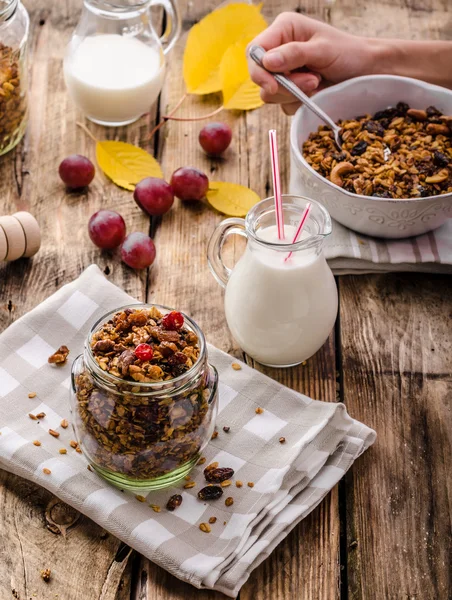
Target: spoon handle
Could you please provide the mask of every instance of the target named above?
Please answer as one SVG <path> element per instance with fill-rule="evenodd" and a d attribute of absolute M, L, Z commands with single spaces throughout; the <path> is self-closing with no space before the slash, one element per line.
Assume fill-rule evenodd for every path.
<path fill-rule="evenodd" d="M 333 132 L 339 130 L 339 129 L 335 122 L 303 92 L 289 79 L 280 73 L 274 73 L 267 70 L 263 65 L 262 60 L 265 54 L 265 50 L 261 47 L 257 45 L 250 46 L 249 53 L 250 57 L 261 67 L 272 75 L 273 75 L 276 80 L 299 100 L 303 103 L 323 121 L 332 128 Z"/>

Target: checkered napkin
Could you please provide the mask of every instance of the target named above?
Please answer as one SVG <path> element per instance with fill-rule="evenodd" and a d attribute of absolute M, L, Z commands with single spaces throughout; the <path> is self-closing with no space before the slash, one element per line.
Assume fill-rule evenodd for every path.
<path fill-rule="evenodd" d="M 71 382 L 69 364 L 59 367 L 48 365 L 47 358 L 62 344 L 68 345 L 73 359 L 82 351 L 84 340 L 93 322 L 108 311 L 130 302 L 131 298 L 104 278 L 97 266 L 92 265 L 75 281 L 65 286 L 32 311 L 11 325 L 0 337 L 0 466 L 41 485 L 168 571 L 199 588 L 214 588 L 234 598 L 252 570 L 265 559 L 290 530 L 316 506 L 340 479 L 358 456 L 374 442 L 376 432 L 349 417 L 343 404 L 319 402 L 289 390 L 243 364 L 241 370 L 231 369 L 232 358 L 209 345 L 209 357 L 220 373 L 218 437 L 210 442 L 204 453 L 208 462 L 216 461 L 235 470 L 235 478 L 244 482 L 243 488 L 227 487 L 221 500 L 205 503 L 197 500 L 197 492 L 205 483 L 201 467 L 195 468 L 196 487 L 185 490 L 182 484 L 174 489 L 150 493 L 143 504 L 132 495 L 121 492 L 87 469 L 86 459 L 69 446 L 74 433 L 60 425 L 63 418 L 70 418 L 68 395 Z M 173 512 L 165 511 L 166 500 L 176 492 L 183 494 L 183 504 Z M 211 517 L 218 518 L 208 534 L 200 530 L 198 525 Z M 45 418 L 38 421 L 30 420 L 28 413 L 46 412 Z M 48 434 L 49 427 L 61 433 L 58 440 Z M 234 497 L 233 506 L 225 507 L 225 496 Z M 162 512 L 155 513 L 148 504 L 161 505 Z M 67 455 L 58 453 L 61 447 L 67 448 Z M 229 434 L 222 431 L 224 424 L 230 427 Z M 40 440 L 41 446 L 32 445 L 34 440 Z M 29 392 L 36 392 L 36 397 L 28 398 Z M 265 411 L 256 415 L 258 405 Z M 287 440 L 283 445 L 278 440 L 283 436 Z M 52 472 L 44 475 L 44 467 Z"/>

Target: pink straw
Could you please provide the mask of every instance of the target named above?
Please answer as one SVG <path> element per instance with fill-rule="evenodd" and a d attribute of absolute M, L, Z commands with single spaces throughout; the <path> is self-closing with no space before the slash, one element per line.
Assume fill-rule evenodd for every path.
<path fill-rule="evenodd" d="M 276 218 L 278 233 L 278 239 L 285 240 L 283 211 L 282 202 L 280 176 L 278 153 L 276 134 L 276 130 L 269 130 L 269 137 L 271 157 L 272 171 Z"/>
<path fill-rule="evenodd" d="M 298 241 L 302 231 L 305 223 L 309 215 L 309 213 L 311 209 L 311 202 L 308 202 L 306 206 L 302 215 L 301 220 L 299 224 L 292 242 L 292 244 L 294 244 Z M 292 257 L 293 252 L 291 251 L 287 256 L 285 259 L 285 262 L 290 259 L 291 255 Z"/>

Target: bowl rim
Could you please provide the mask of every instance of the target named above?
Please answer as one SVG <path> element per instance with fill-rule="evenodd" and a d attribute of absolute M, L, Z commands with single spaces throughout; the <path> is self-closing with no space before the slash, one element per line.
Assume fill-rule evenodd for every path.
<path fill-rule="evenodd" d="M 334 190 L 339 191 L 349 197 L 363 200 L 400 205 L 401 204 L 409 204 L 433 200 L 448 199 L 452 198 L 452 192 L 448 193 L 417 198 L 404 198 L 398 199 L 356 194 L 343 189 L 321 175 L 311 167 L 305 159 L 303 154 L 298 146 L 297 133 L 298 123 L 309 109 L 302 105 L 296 112 L 292 120 L 290 134 L 290 143 L 291 149 L 298 161 L 312 174 L 319 180 Z M 366 81 L 383 80 L 381 79 L 408 81 L 413 83 L 422 88 L 426 88 L 433 91 L 438 90 L 449 93 L 452 97 L 452 90 L 412 78 L 393 75 L 377 74 L 379 75 L 368 75 L 352 78 L 345 81 L 326 88 L 314 95 L 314 101 L 330 94 L 340 92 L 357 82 Z"/>

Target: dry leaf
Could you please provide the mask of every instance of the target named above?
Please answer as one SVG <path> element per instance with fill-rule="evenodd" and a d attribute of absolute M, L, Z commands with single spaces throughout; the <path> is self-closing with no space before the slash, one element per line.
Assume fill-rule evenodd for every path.
<path fill-rule="evenodd" d="M 222 89 L 220 73 L 220 65 L 222 58 L 228 47 L 245 37 L 249 37 L 253 31 L 257 33 L 266 28 L 267 24 L 260 12 L 261 5 L 257 6 L 244 3 L 234 3 L 215 10 L 190 29 L 184 53 L 183 74 L 188 93 L 201 95 L 220 91 Z"/>
<path fill-rule="evenodd" d="M 252 190 L 244 186 L 226 182 L 210 182 L 208 191 L 206 197 L 210 205 L 220 212 L 230 216 L 235 216 L 240 217 L 245 216 L 250 209 L 258 202 L 260 201 L 260 197 Z"/>
<path fill-rule="evenodd" d="M 134 145 L 118 141 L 98 141 L 96 145 L 96 158 L 99 166 L 106 175 L 117 185 L 128 190 L 134 190 L 137 183 L 146 177 L 152 177 L 163 178 L 163 174 L 159 163 L 148 153 L 144 150 Z"/>
<path fill-rule="evenodd" d="M 246 55 L 246 48 L 249 42 L 257 35 L 258 31 L 256 33 L 248 36 L 242 40 L 229 47 L 223 56 L 220 66 L 220 76 L 222 88 L 224 108 L 228 109 L 249 110 L 257 108 L 264 104 L 260 96 L 260 88 L 251 80 L 248 69 Z"/>

